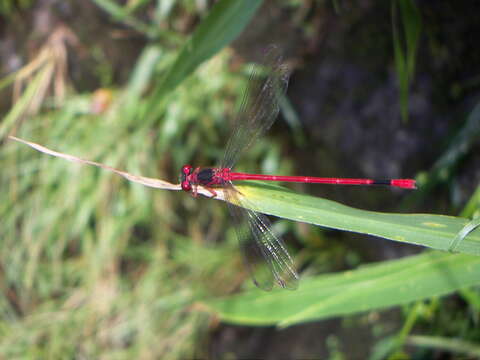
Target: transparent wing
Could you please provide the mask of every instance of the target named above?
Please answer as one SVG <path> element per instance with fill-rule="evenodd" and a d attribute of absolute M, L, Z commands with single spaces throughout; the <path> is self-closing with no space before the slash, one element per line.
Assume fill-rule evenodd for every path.
<path fill-rule="evenodd" d="M 270 290 L 273 286 L 274 280 L 280 287 L 293 290 L 297 288 L 299 277 L 295 270 L 293 260 L 288 253 L 282 240 L 275 235 L 272 230 L 268 218 L 264 215 L 244 207 L 241 205 L 248 205 L 248 200 L 244 197 L 230 184 L 225 192 L 228 206 L 235 223 L 235 227 L 245 262 L 252 276 L 255 285 L 264 290 Z"/>
<path fill-rule="evenodd" d="M 287 88 L 289 76 L 288 68 L 282 63 L 282 59 L 277 48 L 271 45 L 267 50 L 264 58 L 262 64 L 254 66 L 250 75 L 247 89 L 244 93 L 240 107 L 233 126 L 232 132 L 227 145 L 223 160 L 220 165 L 221 168 L 232 168 L 237 161 L 240 155 L 271 127 L 277 116 L 279 111 L 279 97 L 285 93 Z"/>

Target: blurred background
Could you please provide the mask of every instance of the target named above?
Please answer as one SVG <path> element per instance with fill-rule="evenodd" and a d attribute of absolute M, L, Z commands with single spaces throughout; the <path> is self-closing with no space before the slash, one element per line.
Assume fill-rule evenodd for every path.
<path fill-rule="evenodd" d="M 100 0 L 76 1 L 44 0 L 0 0 L 0 185 L 0 287 L 0 357 L 5 358 L 41 358 L 170 359 L 303 358 L 364 359 L 378 352 L 385 337 L 412 332 L 443 337 L 458 337 L 472 344 L 480 341 L 478 310 L 480 302 L 478 289 L 397 308 L 320 321 L 279 330 L 273 327 L 249 327 L 223 323 L 202 305 L 202 300 L 226 296 L 252 287 L 224 204 L 180 193 L 150 189 L 99 169 L 56 159 L 5 139 L 9 133 L 56 150 L 99 162 L 139 175 L 177 182 L 181 165 L 216 165 L 223 153 L 235 112 L 248 79 L 247 67 L 271 43 L 279 48 L 292 72 L 289 88 L 278 119 L 267 135 L 243 156 L 236 169 L 252 172 L 333 177 L 417 178 L 420 188 L 415 193 L 393 189 L 294 185 L 289 188 L 364 209 L 388 212 L 423 212 L 471 217 L 477 210 L 480 196 L 480 110 L 478 103 L 480 91 L 478 6 L 472 2 L 394 0 L 388 1 L 264 0 L 247 23 L 239 27 L 238 35 L 176 85 L 166 89 L 163 82 L 183 46 L 216 6 L 227 1 L 197 0 Z M 424 249 L 366 236 L 281 220 L 275 222 L 305 276 L 353 269 L 363 264 L 415 254 Z M 457 359 L 460 355 L 433 346 L 426 348 L 404 343 L 396 350 L 395 358 L 430 359 Z"/>

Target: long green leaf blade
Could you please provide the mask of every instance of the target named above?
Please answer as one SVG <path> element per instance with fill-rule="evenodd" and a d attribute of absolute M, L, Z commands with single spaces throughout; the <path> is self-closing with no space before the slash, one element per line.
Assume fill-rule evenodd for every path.
<path fill-rule="evenodd" d="M 448 250 L 453 240 L 460 231 L 469 223 L 469 219 L 458 217 L 429 214 L 405 214 L 385 213 L 369 211 L 353 208 L 333 201 L 292 192 L 280 187 L 267 184 L 249 182 L 240 184 L 236 187 L 248 198 L 254 210 L 279 217 L 336 229 L 344 230 L 372 235 L 392 240 L 424 246 L 439 250 Z M 456 251 L 474 255 L 480 255 L 480 230 L 476 229 L 466 236 L 459 244 Z"/>
<path fill-rule="evenodd" d="M 395 64 L 399 85 L 401 112 L 403 121 L 408 121 L 408 106 L 409 86 L 414 75 L 417 49 L 421 31 L 421 16 L 419 11 L 415 4 L 412 0 L 401 0 L 392 2 L 392 28 Z M 397 28 L 401 27 L 397 24 L 396 13 L 397 2 L 400 10 L 403 26 L 403 35 L 405 46 L 402 46 L 402 40 L 401 31 Z"/>
<path fill-rule="evenodd" d="M 369 266 L 352 271 L 303 279 L 298 290 L 293 292 L 280 289 L 269 293 L 256 289 L 228 298 L 209 301 L 205 304 L 224 321 L 246 325 L 270 325 L 287 326 L 299 323 L 375 309 L 381 309 L 435 296 L 445 295 L 461 288 L 480 284 L 480 257 L 462 254 L 453 254 L 442 252 L 428 252 L 423 254 Z"/>
<path fill-rule="evenodd" d="M 217 52 L 236 38 L 242 31 L 249 22 L 263 1 L 261 0 L 222 0 L 216 3 L 208 15 L 196 29 L 192 36 L 183 47 L 174 63 L 157 89 L 153 98 L 161 98 L 165 94 L 171 91 L 177 86 L 202 63 L 211 57 Z"/>

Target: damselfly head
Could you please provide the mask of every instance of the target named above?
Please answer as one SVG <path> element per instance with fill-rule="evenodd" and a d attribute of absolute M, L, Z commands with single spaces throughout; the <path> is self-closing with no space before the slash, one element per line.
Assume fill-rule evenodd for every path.
<path fill-rule="evenodd" d="M 188 178 L 192 171 L 192 166 L 188 165 L 184 165 L 182 168 L 180 176 L 181 187 L 183 191 L 189 192 L 192 190 L 192 186 L 190 181 Z"/>

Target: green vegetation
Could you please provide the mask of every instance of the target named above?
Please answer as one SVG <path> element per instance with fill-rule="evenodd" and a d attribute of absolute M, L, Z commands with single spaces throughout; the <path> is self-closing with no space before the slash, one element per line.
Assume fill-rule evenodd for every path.
<path fill-rule="evenodd" d="M 0 15 L 2 15 L 9 16 L 13 14 L 18 10 L 22 10 L 26 9 L 31 6 L 32 6 L 33 2 L 33 0 L 0 0 Z"/>
<path fill-rule="evenodd" d="M 405 304 L 430 297 L 443 295 L 462 288 L 478 284 L 478 273 L 480 269 L 480 260 L 479 256 L 456 255 L 434 252 L 427 252 L 421 255 L 409 257 L 399 260 L 389 261 L 352 271 L 307 279 L 303 282 L 297 292 L 278 291 L 270 293 L 260 292 L 259 290 L 247 292 L 227 299 L 214 300 L 209 303 L 213 310 L 219 313 L 222 319 L 233 323 L 249 325 L 278 325 L 282 327 L 314 320 L 374 309 L 380 309 L 395 305 Z M 271 308 L 275 307 L 276 311 L 272 313 Z"/>
<path fill-rule="evenodd" d="M 401 110 L 404 121 L 408 121 L 408 99 L 409 87 L 414 76 L 417 49 L 421 31 L 421 17 L 418 8 L 413 0 L 400 0 L 398 1 L 392 1 L 392 17 L 393 29 L 392 29 L 396 71 L 398 79 L 400 91 Z M 396 9 L 397 5 L 400 9 L 403 32 L 398 29 L 400 27 L 397 23 Z M 405 50 L 403 49 L 401 37 L 402 32 L 404 36 Z"/>

